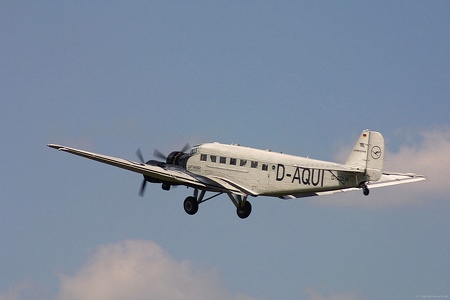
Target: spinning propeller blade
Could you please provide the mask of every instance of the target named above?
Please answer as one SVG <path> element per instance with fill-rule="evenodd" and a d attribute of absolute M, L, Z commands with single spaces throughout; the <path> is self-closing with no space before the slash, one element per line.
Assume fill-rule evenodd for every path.
<path fill-rule="evenodd" d="M 186 143 L 186 144 L 180 151 L 184 153 L 185 152 L 189 149 L 191 148 L 189 144 L 190 143 Z"/>
<path fill-rule="evenodd" d="M 145 160 L 144 159 L 141 151 L 139 147 L 136 151 L 136 154 L 138 158 L 141 163 L 145 164 Z"/>
<path fill-rule="evenodd" d="M 145 178 L 142 182 L 141 187 L 139 192 L 139 196 L 143 197 L 145 193 L 146 184 L 147 182 Z"/>
<path fill-rule="evenodd" d="M 156 149 L 155 148 L 153 155 L 155 157 L 164 160 L 162 161 L 166 161 L 167 157 L 167 156 L 160 151 Z"/>
<path fill-rule="evenodd" d="M 145 178 L 144 179 L 142 182 L 141 187 L 139 192 L 139 196 L 143 197 L 145 192 L 146 184 L 147 182 Z M 139 160 L 142 164 L 145 164 L 145 161 L 141 151 L 139 147 L 136 151 L 136 154 Z"/>

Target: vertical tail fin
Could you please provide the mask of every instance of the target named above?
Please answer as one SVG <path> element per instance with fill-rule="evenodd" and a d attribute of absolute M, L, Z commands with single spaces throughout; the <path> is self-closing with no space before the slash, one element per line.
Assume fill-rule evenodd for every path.
<path fill-rule="evenodd" d="M 347 160 L 346 165 L 363 170 L 370 181 L 375 181 L 379 180 L 382 174 L 384 158 L 384 139 L 382 135 L 378 132 L 368 130 L 364 130 L 359 138 Z"/>

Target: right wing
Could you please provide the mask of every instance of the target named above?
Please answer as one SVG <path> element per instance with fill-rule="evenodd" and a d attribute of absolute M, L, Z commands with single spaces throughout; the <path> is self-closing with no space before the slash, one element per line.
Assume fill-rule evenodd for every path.
<path fill-rule="evenodd" d="M 221 178 L 212 177 L 208 177 L 191 173 L 183 168 L 173 165 L 163 163 L 156 165 L 145 164 L 128 160 L 90 152 L 69 147 L 53 144 L 48 144 L 49 147 L 62 151 L 110 165 L 134 172 L 138 173 L 153 179 L 158 182 L 162 182 L 177 185 L 183 185 L 194 188 L 209 191 L 231 193 L 241 195 L 251 194 L 244 188 L 232 182 L 230 182 Z"/>

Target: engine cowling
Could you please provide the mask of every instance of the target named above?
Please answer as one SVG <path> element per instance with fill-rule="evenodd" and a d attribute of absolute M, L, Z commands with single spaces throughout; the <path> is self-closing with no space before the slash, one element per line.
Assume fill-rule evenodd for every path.
<path fill-rule="evenodd" d="M 167 157 L 166 163 L 169 164 L 173 164 L 181 167 L 186 168 L 187 161 L 190 155 L 182 152 L 180 151 L 173 151 L 175 152 L 171 152 Z"/>

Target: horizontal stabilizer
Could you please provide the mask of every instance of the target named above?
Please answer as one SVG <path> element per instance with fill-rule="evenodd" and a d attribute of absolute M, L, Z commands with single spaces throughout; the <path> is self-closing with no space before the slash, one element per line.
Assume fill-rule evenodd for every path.
<path fill-rule="evenodd" d="M 427 180 L 428 179 L 424 176 L 411 173 L 403 173 L 387 172 L 383 172 L 381 178 L 377 181 L 370 181 L 366 183 L 369 189 L 375 188 L 395 185 L 415 182 Z M 329 195 L 344 192 L 362 190 L 359 188 L 347 188 L 331 191 L 318 192 L 312 193 L 308 193 L 292 195 L 287 195 L 280 198 L 286 199 L 305 198 L 303 197 L 318 196 Z"/>
<path fill-rule="evenodd" d="M 410 183 L 426 180 L 426 177 L 419 175 L 411 173 L 399 173 L 387 172 L 383 172 L 382 176 L 381 177 L 378 181 L 374 182 L 368 182 L 367 185 L 370 188 L 375 188 L 379 187 L 395 185 L 399 184 Z"/>

